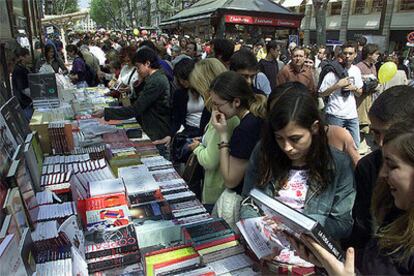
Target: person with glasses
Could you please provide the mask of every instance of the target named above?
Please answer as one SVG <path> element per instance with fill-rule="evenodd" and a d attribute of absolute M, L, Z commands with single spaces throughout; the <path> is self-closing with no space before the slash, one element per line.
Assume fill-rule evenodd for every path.
<path fill-rule="evenodd" d="M 271 88 L 270 83 L 265 74 L 258 71 L 258 63 L 256 58 L 252 52 L 246 49 L 242 49 L 233 54 L 230 60 L 230 70 L 234 71 L 241 75 L 247 82 L 252 89 L 254 93 L 258 94 L 262 94 L 269 95 L 271 92 Z"/>
<path fill-rule="evenodd" d="M 211 100 L 214 107 L 212 114 L 212 123 L 217 132 L 219 133 L 220 139 L 218 146 L 220 153 L 220 171 L 223 176 L 225 186 L 241 194 L 243 180 L 248 161 L 253 150 L 260 138 L 261 128 L 265 115 L 267 98 L 263 95 L 255 94 L 247 84 L 246 80 L 239 74 L 233 71 L 229 71 L 221 74 L 213 81 L 210 87 Z M 235 117 L 239 119 L 241 123 L 235 128 L 231 138 L 227 133 L 227 120 Z"/>
<path fill-rule="evenodd" d="M 212 124 L 211 115 L 211 111 L 227 104 L 227 102 L 222 102 L 218 103 L 211 100 L 210 86 L 213 80 L 219 75 L 227 70 L 221 61 L 215 58 L 208 58 L 196 63 L 189 77 L 190 87 L 202 96 L 205 104 L 205 108 L 200 119 L 200 128 L 203 132 L 201 139 L 193 139 L 193 143 L 188 146 L 197 158 L 197 160 L 204 170 L 204 175 L 201 200 L 208 213 L 212 211 L 215 204 L 225 188 L 223 176 L 220 171 L 220 153 L 217 145 L 220 141 L 219 133 L 215 129 Z M 231 138 L 234 128 L 239 124 L 239 120 L 236 116 L 227 120 L 227 135 Z"/>
<path fill-rule="evenodd" d="M 327 124 L 336 125 L 346 128 L 351 134 L 354 140 L 356 146 L 358 149 L 360 143 L 359 124 L 356 102 L 355 96 L 358 97 L 362 94 L 363 83 L 360 69 L 356 66 L 352 65 L 357 53 L 357 43 L 348 40 L 342 47 L 342 58 L 340 59 L 341 65 L 344 69 L 347 76 L 340 79 L 338 75 L 333 72 L 330 72 L 325 75 L 322 80 L 318 91 L 320 97 L 327 97 L 327 102 L 325 108 Z"/>
<path fill-rule="evenodd" d="M 304 67 L 305 57 L 305 50 L 301 47 L 297 47 L 292 50 L 292 56 L 291 62 L 284 67 L 277 75 L 277 84 L 281 85 L 288 82 L 299 82 L 305 85 L 308 89 L 311 94 L 314 95 L 316 90 L 314 79 L 311 72 L 308 67 Z"/>

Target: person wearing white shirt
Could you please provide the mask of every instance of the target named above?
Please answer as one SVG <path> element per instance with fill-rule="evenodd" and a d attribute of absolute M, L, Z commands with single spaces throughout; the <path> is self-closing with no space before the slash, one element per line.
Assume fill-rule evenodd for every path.
<path fill-rule="evenodd" d="M 352 136 L 356 146 L 358 147 L 360 142 L 359 125 L 355 96 L 359 97 L 362 93 L 363 82 L 360 69 L 352 64 L 357 54 L 357 45 L 353 42 L 346 42 L 342 47 L 342 54 L 337 57 L 339 62 L 343 65 L 348 77 L 340 79 L 334 72 L 329 72 L 323 79 L 319 91 L 320 97 L 328 97 L 325 111 L 326 115 L 326 123 L 330 125 L 337 125 L 346 128 Z"/>

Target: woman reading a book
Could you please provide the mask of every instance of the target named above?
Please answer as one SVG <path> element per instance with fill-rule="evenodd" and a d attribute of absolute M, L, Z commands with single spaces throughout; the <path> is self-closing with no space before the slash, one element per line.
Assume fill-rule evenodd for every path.
<path fill-rule="evenodd" d="M 331 237 L 338 240 L 346 237 L 350 234 L 353 222 L 351 212 L 355 197 L 354 179 L 352 163 L 348 155 L 329 145 L 325 127 L 315 101 L 303 85 L 286 85 L 283 90 L 278 92 L 277 96 L 271 94 L 268 104 L 268 112 L 263 129 L 262 140 L 253 152 L 246 172 L 243 190 L 243 195 L 248 195 L 251 189 L 255 186 L 267 194 L 300 211 L 319 222 Z M 298 258 L 285 239 L 279 255 L 272 259 L 278 268 L 286 264 L 301 267 L 309 267 L 313 265 Z M 257 217 L 263 215 L 253 203 L 246 199 L 240 210 L 241 218 Z"/>
<path fill-rule="evenodd" d="M 355 265 L 361 274 L 378 275 L 412 275 L 414 271 L 414 144 L 414 120 L 410 119 L 393 125 L 386 133 L 382 150 L 383 154 L 383 165 L 380 171 L 378 183 L 375 187 L 371 204 L 371 209 L 377 229 L 374 238 L 370 240 L 362 251 L 357 253 L 355 258 L 353 248 L 348 249 L 345 264 L 339 261 L 309 237 L 305 239 L 306 247 L 294 239 L 290 238 L 300 256 L 318 266 L 322 266 L 328 271 L 329 275 L 356 275 Z M 354 266 L 354 257 L 356 261 Z"/>

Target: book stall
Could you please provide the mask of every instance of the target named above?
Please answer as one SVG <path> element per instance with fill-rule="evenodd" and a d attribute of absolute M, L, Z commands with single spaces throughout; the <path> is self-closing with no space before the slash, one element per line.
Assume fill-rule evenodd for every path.
<path fill-rule="evenodd" d="M 106 121 L 91 117 L 92 111 L 117 104 L 116 100 L 106 96 L 107 90 L 96 87 L 83 89 L 68 88 L 50 91 L 34 99 L 35 111 L 30 122 L 25 121 L 22 110 L 14 97 L 7 101 L 0 109 L 1 149 L 0 169 L 2 174 L 0 200 L 2 208 L 0 220 L 0 275 L 233 275 L 255 275 L 253 268 L 254 260 L 246 254 L 245 248 L 239 241 L 240 236 L 221 219 L 212 217 L 206 210 L 173 167 L 172 163 L 159 155 L 155 147 L 134 119 L 122 121 Z"/>
<path fill-rule="evenodd" d="M 30 122 L 26 121 L 19 103 L 14 96 L 0 106 L 0 275 L 194 275 L 265 275 L 280 272 L 296 275 L 308 275 L 310 264 L 304 261 L 302 267 L 280 266 L 280 262 L 270 261 L 276 253 L 300 260 L 290 249 L 284 233 L 301 240 L 301 233 L 312 237 L 341 261 L 344 255 L 340 248 L 316 221 L 256 189 L 250 192 L 251 201 L 261 210 L 265 217 L 242 219 L 233 230 L 223 219 L 212 217 L 206 210 L 197 197 L 174 168 L 173 164 L 162 156 L 135 119 L 111 121 L 95 118 L 91 115 L 95 110 L 118 105 L 117 100 L 107 96 L 108 89 L 99 87 L 78 89 L 62 86 L 57 87 L 54 79 L 48 74 L 44 76 L 34 76 L 32 84 L 47 83 L 43 88 L 31 87 L 35 110 Z M 267 259 L 266 266 L 260 265 L 262 259 Z M 273 227 L 276 221 L 278 231 Z"/>

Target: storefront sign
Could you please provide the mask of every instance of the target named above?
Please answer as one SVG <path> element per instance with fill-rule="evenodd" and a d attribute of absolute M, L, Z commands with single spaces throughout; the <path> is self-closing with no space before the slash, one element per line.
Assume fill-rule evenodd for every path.
<path fill-rule="evenodd" d="M 298 28 L 300 25 L 300 20 L 290 19 L 279 19 L 267 17 L 256 17 L 252 16 L 236 15 L 225 15 L 225 22 L 228 23 L 240 24 L 253 25 L 261 25 L 274 26 L 283 27 Z"/>

